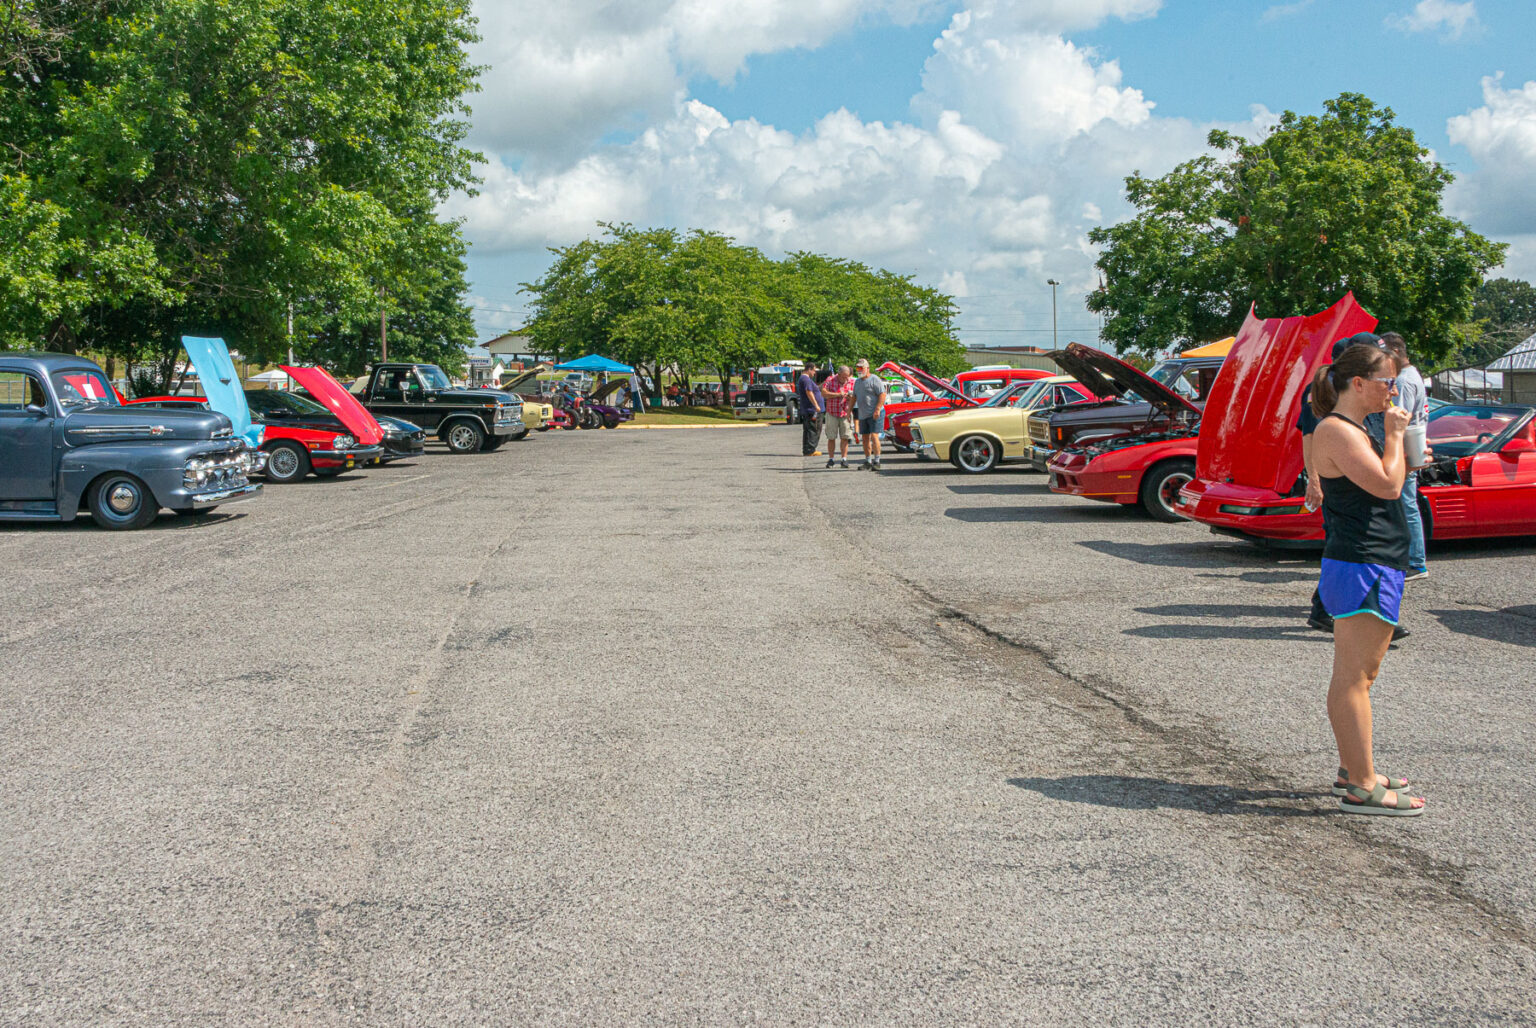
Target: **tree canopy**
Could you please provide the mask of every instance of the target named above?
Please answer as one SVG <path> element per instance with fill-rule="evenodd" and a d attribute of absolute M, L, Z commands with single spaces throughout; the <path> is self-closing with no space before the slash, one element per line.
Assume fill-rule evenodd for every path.
<path fill-rule="evenodd" d="M 876 364 L 892 359 L 911 361 L 943 375 L 964 368 L 963 352 L 950 327 L 954 306 L 949 296 L 901 276 L 852 261 L 797 251 L 777 262 L 718 233 L 604 224 L 603 237 L 552 250 L 555 259 L 541 280 L 525 285 L 534 315 L 525 327 L 539 351 L 566 359 L 592 352 L 655 369 L 674 365 L 686 375 L 709 368 L 721 376 L 792 357 L 850 365 L 861 356 Z"/>
<path fill-rule="evenodd" d="M 1491 242 L 1441 212 L 1441 194 L 1453 178 L 1386 109 L 1358 94 L 1346 93 L 1325 103 L 1323 116 L 1284 114 L 1269 133 L 1255 142 L 1215 130 L 1208 141 L 1219 154 L 1196 157 L 1156 180 L 1132 174 L 1126 181 L 1127 197 L 1139 212 L 1132 220 L 1091 231 L 1106 285 L 1088 296 L 1088 309 L 1105 315 L 1103 337 L 1123 348 L 1145 353 L 1233 334 L 1253 303 L 1262 316 L 1290 316 L 1326 309 L 1348 290 L 1388 328 L 1401 332 L 1416 351 L 1438 357 L 1465 343 L 1475 290 L 1485 272 L 1501 263 L 1506 244 Z"/>
<path fill-rule="evenodd" d="M 94 350 L 132 358 L 167 350 L 183 332 L 222 334 L 251 358 L 285 352 L 290 304 L 297 337 L 342 338 L 344 328 L 378 323 L 381 307 L 409 321 L 427 290 L 462 307 L 463 265 L 457 226 L 439 223 L 434 210 L 452 190 L 470 186 L 472 154 L 461 146 L 475 71 L 465 55 L 475 27 L 464 3 L 447 0 L 38 0 L 15 7 L 0 36 L 0 133 L 8 143 L 0 159 L 0 345 Z M 432 347 L 458 349 L 474 339 L 466 317 L 421 321 Z"/>

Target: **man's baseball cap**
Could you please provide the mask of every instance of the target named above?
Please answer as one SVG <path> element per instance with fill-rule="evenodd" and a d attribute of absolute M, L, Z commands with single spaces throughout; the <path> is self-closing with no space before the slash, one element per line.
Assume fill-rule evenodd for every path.
<path fill-rule="evenodd" d="M 1337 362 L 1346 350 L 1352 346 L 1359 345 L 1370 345 L 1388 353 L 1388 349 L 1380 337 L 1370 332 L 1362 332 L 1338 340 L 1332 345 L 1331 360 Z"/>
<path fill-rule="evenodd" d="M 870 362 L 866 359 L 857 359 L 855 367 L 868 367 Z"/>

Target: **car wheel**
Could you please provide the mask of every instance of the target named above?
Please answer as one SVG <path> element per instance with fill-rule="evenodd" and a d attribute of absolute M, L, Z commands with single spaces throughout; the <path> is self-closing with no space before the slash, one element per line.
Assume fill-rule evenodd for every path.
<path fill-rule="evenodd" d="M 93 484 L 88 494 L 87 506 L 95 523 L 103 529 L 116 530 L 140 529 L 152 523 L 158 512 L 158 504 L 144 483 L 132 475 L 120 472 L 107 474 Z"/>
<path fill-rule="evenodd" d="M 598 416 L 590 410 L 583 410 L 579 420 L 579 427 L 584 430 L 597 428 L 600 423 Z"/>
<path fill-rule="evenodd" d="M 287 484 L 302 479 L 312 469 L 309 458 L 304 448 L 292 441 L 280 441 L 267 448 L 268 461 L 265 473 L 269 482 L 277 484 Z"/>
<path fill-rule="evenodd" d="M 444 439 L 450 452 L 457 454 L 466 454 L 480 452 L 484 442 L 484 434 L 479 425 L 467 420 L 460 420 L 452 423 L 444 434 Z"/>
<path fill-rule="evenodd" d="M 620 423 L 620 419 L 615 415 L 611 415 L 603 417 L 603 429 L 616 429 Z"/>
<path fill-rule="evenodd" d="M 991 472 L 997 465 L 1000 458 L 1000 448 L 997 442 L 989 437 L 981 435 L 969 435 L 957 440 L 952 447 L 952 463 L 963 472 L 973 474 Z"/>
<path fill-rule="evenodd" d="M 1157 520 L 1165 522 L 1177 522 L 1187 520 L 1174 510 L 1180 489 L 1194 479 L 1195 463 L 1189 460 L 1176 460 L 1157 465 L 1144 476 L 1140 491 L 1140 503 L 1149 515 Z"/>

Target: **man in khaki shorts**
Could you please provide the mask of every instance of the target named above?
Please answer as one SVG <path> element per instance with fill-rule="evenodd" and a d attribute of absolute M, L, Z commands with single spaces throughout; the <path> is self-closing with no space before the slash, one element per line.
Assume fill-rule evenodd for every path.
<path fill-rule="evenodd" d="M 839 366 L 836 375 L 827 379 L 822 385 L 822 391 L 826 404 L 824 430 L 828 453 L 827 468 L 832 468 L 839 444 L 841 449 L 841 468 L 849 468 L 847 458 L 852 430 L 850 404 L 853 394 L 853 380 L 848 366 Z"/>

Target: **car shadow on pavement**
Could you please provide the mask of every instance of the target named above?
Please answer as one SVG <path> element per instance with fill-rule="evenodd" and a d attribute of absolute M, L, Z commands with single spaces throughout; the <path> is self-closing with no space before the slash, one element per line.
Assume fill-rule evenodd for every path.
<path fill-rule="evenodd" d="M 954 484 L 946 486 L 951 492 L 962 495 L 1017 495 L 1023 487 L 1031 484 L 1031 478 L 1022 480 L 1004 481 L 970 484 Z M 1034 484 L 1043 484 L 1038 481 Z"/>
<path fill-rule="evenodd" d="M 1241 544 L 1235 545 L 1214 544 L 1203 539 L 1199 542 L 1155 544 L 1131 543 L 1112 540 L 1080 540 L 1078 545 L 1104 554 L 1140 564 L 1168 567 L 1197 568 L 1213 568 L 1251 566 L 1265 563 L 1269 560 L 1260 552 Z"/>
<path fill-rule="evenodd" d="M 1125 629 L 1122 634 L 1134 637 L 1156 639 L 1270 641 L 1278 640 L 1297 641 L 1331 642 L 1331 636 L 1309 628 L 1301 619 L 1307 611 L 1298 607 L 1294 612 L 1298 620 L 1295 624 L 1270 626 L 1244 626 L 1213 624 L 1187 624 L 1151 625 Z"/>
<path fill-rule="evenodd" d="M 1294 817 L 1316 817 L 1333 813 L 1333 809 L 1261 802 L 1273 800 L 1291 801 L 1324 798 L 1324 794 L 1265 789 L 1243 789 L 1226 786 L 1176 782 L 1155 778 L 1106 775 L 1072 775 L 1059 778 L 1009 778 L 1007 784 L 1034 792 L 1051 799 L 1131 810 L 1179 809 L 1202 813 Z"/>
<path fill-rule="evenodd" d="M 1030 507 L 959 507 L 946 510 L 945 516 L 955 520 L 972 523 L 1040 522 L 1067 523 L 1098 522 L 1123 522 L 1127 520 L 1142 520 L 1141 512 L 1123 510 L 1117 507 L 1066 507 L 1052 506 Z"/>
<path fill-rule="evenodd" d="M 1288 571 L 1284 570 L 1242 572 L 1234 575 L 1205 572 L 1198 573 L 1195 577 L 1232 579 L 1255 584 L 1288 584 L 1302 582 L 1316 582 L 1319 576 L 1318 568 L 1307 570 Z"/>
<path fill-rule="evenodd" d="M 1536 605 L 1521 605 L 1495 610 L 1462 609 L 1456 610 L 1430 610 L 1425 612 L 1438 619 L 1445 628 L 1454 633 L 1499 642 L 1528 647 L 1536 647 Z"/>
<path fill-rule="evenodd" d="M 1136 612 L 1159 617 L 1234 618 L 1294 618 L 1299 610 L 1305 612 L 1305 608 L 1293 605 L 1219 604 L 1178 603 L 1139 608 L 1134 608 Z"/>

